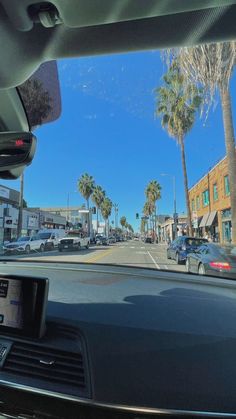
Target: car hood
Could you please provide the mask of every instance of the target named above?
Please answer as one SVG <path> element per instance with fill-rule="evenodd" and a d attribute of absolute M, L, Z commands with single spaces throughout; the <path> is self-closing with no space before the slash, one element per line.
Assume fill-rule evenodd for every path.
<path fill-rule="evenodd" d="M 12 242 L 5 245 L 5 247 L 20 247 L 25 245 L 30 242 L 28 241 L 22 241 L 20 242 Z"/>

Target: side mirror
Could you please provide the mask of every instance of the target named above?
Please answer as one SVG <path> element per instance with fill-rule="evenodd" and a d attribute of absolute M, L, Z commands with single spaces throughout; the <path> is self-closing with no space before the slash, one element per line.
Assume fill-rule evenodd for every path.
<path fill-rule="evenodd" d="M 0 178 L 7 179 L 16 179 L 22 174 L 25 167 L 30 164 L 34 156 L 36 148 L 36 137 L 30 132 L 0 132 Z"/>

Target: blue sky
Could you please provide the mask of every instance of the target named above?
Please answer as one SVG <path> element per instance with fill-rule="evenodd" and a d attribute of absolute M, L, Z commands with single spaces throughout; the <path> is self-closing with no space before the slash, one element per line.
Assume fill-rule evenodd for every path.
<path fill-rule="evenodd" d="M 70 205 L 79 205 L 83 203 L 83 199 L 76 191 L 77 180 L 85 171 L 94 176 L 96 183 L 102 186 L 112 201 L 119 204 L 119 217 L 124 215 L 136 229 L 139 223 L 135 219 L 135 212 L 141 213 L 145 199 L 144 190 L 147 183 L 154 178 L 162 184 L 162 198 L 158 204 L 158 213 L 173 213 L 173 196 L 171 179 L 167 177 L 160 177 L 161 172 L 176 176 L 177 190 L 177 209 L 179 213 L 185 211 L 182 169 L 179 149 L 176 144 L 161 127 L 160 120 L 154 118 L 155 103 L 153 89 L 161 84 L 161 78 L 166 69 L 160 58 L 159 52 L 145 52 L 65 60 L 58 63 L 62 100 L 62 113 L 60 119 L 53 123 L 47 124 L 37 129 L 38 145 L 35 158 L 25 173 L 25 198 L 29 206 L 66 206 L 68 191 L 70 195 Z M 215 162 L 225 154 L 223 127 L 220 104 L 213 110 L 205 123 L 203 119 L 198 118 L 193 129 L 186 138 L 186 159 L 190 186 L 196 182 Z M 15 181 L 2 181 L 1 184 L 19 189 L 19 180 Z M 231 92 L 235 91 L 235 77 L 231 83 Z M 233 107 L 235 110 L 236 100 L 233 96 Z"/>

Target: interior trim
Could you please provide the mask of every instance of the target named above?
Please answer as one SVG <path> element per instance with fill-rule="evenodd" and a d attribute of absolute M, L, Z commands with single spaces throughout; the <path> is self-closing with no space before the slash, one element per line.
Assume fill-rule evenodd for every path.
<path fill-rule="evenodd" d="M 0 379 L 0 385 L 11 389 L 20 390 L 35 394 L 47 396 L 69 401 L 77 402 L 81 404 L 93 407 L 104 408 L 108 409 L 121 411 L 126 412 L 153 414 L 170 415 L 174 415 L 182 417 L 184 416 L 203 417 L 217 417 L 222 418 L 229 417 L 235 417 L 236 413 L 217 412 L 188 410 L 181 410 L 158 408 L 152 408 L 135 406 L 131 406 L 101 402 L 89 399 L 73 396 L 66 394 L 49 391 L 19 384 L 15 384 L 11 382 Z M 0 409 L 1 412 L 1 406 Z"/>

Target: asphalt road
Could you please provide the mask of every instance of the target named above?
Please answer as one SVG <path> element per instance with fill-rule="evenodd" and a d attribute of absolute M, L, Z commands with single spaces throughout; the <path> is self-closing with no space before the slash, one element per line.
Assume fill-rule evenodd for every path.
<path fill-rule="evenodd" d="M 2 256 L 6 259 L 13 258 L 28 260 L 37 259 L 37 261 L 44 260 L 59 262 L 65 261 L 70 262 L 104 263 L 119 264 L 129 266 L 147 267 L 157 269 L 165 269 L 170 270 L 185 271 L 185 265 L 177 265 L 175 261 L 166 259 L 166 245 L 160 244 L 152 244 L 144 243 L 140 241 L 131 240 L 126 242 L 120 242 L 107 246 L 92 246 L 88 249 L 82 249 L 79 251 L 70 251 L 58 252 L 58 250 L 41 253 L 35 252 L 29 255 L 22 255 Z"/>

